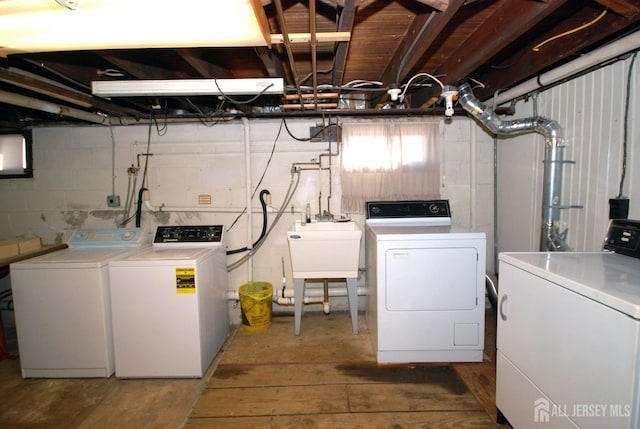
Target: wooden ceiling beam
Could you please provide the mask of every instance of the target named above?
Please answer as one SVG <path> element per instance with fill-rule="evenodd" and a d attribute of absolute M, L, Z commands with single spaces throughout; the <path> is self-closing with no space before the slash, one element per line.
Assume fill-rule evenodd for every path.
<path fill-rule="evenodd" d="M 332 85 L 338 87 L 342 85 L 343 78 L 346 65 L 346 60 L 348 51 L 349 41 L 344 42 L 337 42 L 335 46 L 332 80 Z M 345 5 L 339 17 L 337 30 L 352 33 L 355 17 L 355 0 L 346 0 Z"/>
<path fill-rule="evenodd" d="M 488 19 L 472 33 L 468 35 L 466 41 L 443 62 L 434 73 L 438 76 L 443 76 L 444 84 L 456 84 L 462 79 L 468 77 L 471 73 L 524 34 L 530 28 L 538 24 L 568 1 L 566 0 L 549 0 L 545 2 L 523 2 L 519 0 L 508 0 L 501 2 Z M 416 91 L 411 97 L 411 104 L 415 107 L 428 107 L 433 101 L 433 97 L 440 97 L 440 88 L 431 87 Z"/>
<path fill-rule="evenodd" d="M 273 50 L 265 47 L 256 47 L 255 51 L 265 68 L 269 77 L 282 77 L 286 76 L 286 72 L 283 66 L 281 59 L 275 54 Z"/>
<path fill-rule="evenodd" d="M 484 82 L 487 88 L 494 88 L 491 92 L 481 87 L 476 91 L 478 99 L 485 99 L 491 96 L 493 91 L 497 88 L 509 88 L 520 82 L 514 82 L 514 76 L 520 76 L 522 81 L 536 75 L 555 64 L 575 55 L 604 39 L 632 25 L 640 23 L 640 15 L 636 15 L 632 21 L 622 16 L 608 12 L 603 18 L 593 25 L 587 27 L 578 32 L 567 34 L 563 37 L 555 39 L 535 52 L 532 48 L 545 40 L 549 40 L 574 28 L 576 23 L 566 23 L 545 34 L 541 34 L 538 38 L 531 40 L 529 45 L 520 52 L 520 56 L 514 56 L 504 61 L 505 66 L 498 66 Z M 597 16 L 600 11 L 588 6 L 573 14 L 576 16 Z"/>
<path fill-rule="evenodd" d="M 594 0 L 605 8 L 612 11 L 617 14 L 621 15 L 629 19 L 632 19 L 640 13 L 640 9 L 637 4 L 637 2 L 632 2 L 624 0 Z"/>
<path fill-rule="evenodd" d="M 131 60 L 115 53 L 118 51 L 101 51 L 97 53 L 103 57 L 103 59 L 129 75 L 141 79 L 167 79 L 190 78 L 184 70 L 174 68 L 170 69 L 163 67 L 141 63 L 135 60 Z"/>
<path fill-rule="evenodd" d="M 449 4 L 449 0 L 416 0 L 420 3 L 424 4 L 433 8 L 439 11 L 444 11 L 448 8 Z"/>
<path fill-rule="evenodd" d="M 180 48 L 182 49 L 176 49 L 176 54 L 198 74 L 202 77 L 209 78 L 233 78 L 234 76 L 231 70 L 211 63 L 196 55 L 193 49 Z"/>
<path fill-rule="evenodd" d="M 446 11 L 442 12 L 423 13 L 416 16 L 401 43 L 389 62 L 382 75 L 380 80 L 389 86 L 395 84 L 399 85 L 422 57 L 445 27 L 455 15 L 459 8 L 464 4 L 464 0 L 451 0 L 451 1 Z"/>

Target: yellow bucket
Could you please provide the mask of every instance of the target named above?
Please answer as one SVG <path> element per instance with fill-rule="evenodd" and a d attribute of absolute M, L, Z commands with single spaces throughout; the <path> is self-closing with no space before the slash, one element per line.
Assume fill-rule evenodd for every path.
<path fill-rule="evenodd" d="M 271 326 L 272 320 L 272 299 L 273 289 L 272 284 L 265 282 L 249 282 L 239 287 L 239 297 L 241 306 L 242 326 L 244 330 L 252 332 L 259 332 L 267 329 Z"/>

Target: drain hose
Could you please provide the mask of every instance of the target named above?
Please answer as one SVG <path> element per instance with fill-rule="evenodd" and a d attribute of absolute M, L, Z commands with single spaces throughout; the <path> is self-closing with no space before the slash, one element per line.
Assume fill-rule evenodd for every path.
<path fill-rule="evenodd" d="M 262 207 L 263 219 L 262 231 L 257 241 L 253 243 L 252 248 L 254 248 L 264 239 L 266 235 L 267 223 L 267 205 L 264 199 L 265 195 L 270 195 L 270 192 L 265 189 L 260 192 L 259 197 L 260 202 Z M 249 247 L 243 247 L 243 248 L 231 250 L 227 251 L 226 254 L 229 255 L 235 254 L 243 252 L 250 250 Z"/>

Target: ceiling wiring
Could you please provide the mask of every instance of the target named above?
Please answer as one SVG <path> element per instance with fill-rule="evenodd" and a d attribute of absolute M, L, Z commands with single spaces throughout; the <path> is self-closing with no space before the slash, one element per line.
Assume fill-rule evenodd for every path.
<path fill-rule="evenodd" d="M 442 88 L 444 88 L 444 84 L 436 77 L 428 73 L 418 73 L 411 77 L 409 81 L 405 84 L 404 83 L 404 88 L 402 92 L 399 96 L 399 100 L 403 100 L 405 96 L 408 89 L 411 85 L 414 80 L 420 77 L 427 77 L 435 82 Z"/>
<path fill-rule="evenodd" d="M 582 30 L 587 28 L 591 26 L 597 22 L 605 16 L 607 12 L 607 9 L 604 9 L 596 18 L 589 22 L 573 29 L 549 38 L 538 44 L 531 49 L 535 52 L 538 52 L 542 46 L 552 41 L 566 36 Z"/>
<path fill-rule="evenodd" d="M 272 83 L 264 87 L 260 92 L 250 99 L 245 101 L 236 100 L 230 97 L 222 91 L 218 84 L 217 79 L 213 79 L 214 82 L 221 96 L 226 100 L 233 104 L 239 105 L 248 104 L 252 103 L 265 93 L 269 89 L 274 85 Z"/>
<path fill-rule="evenodd" d="M 201 124 L 207 127 L 212 127 L 216 125 L 221 122 L 226 121 L 233 119 L 233 117 L 225 117 L 221 115 L 225 112 L 221 109 L 225 103 L 226 98 L 221 97 L 218 104 L 215 109 L 208 113 L 203 112 L 201 108 L 194 103 L 188 96 L 186 100 L 196 111 Z"/>

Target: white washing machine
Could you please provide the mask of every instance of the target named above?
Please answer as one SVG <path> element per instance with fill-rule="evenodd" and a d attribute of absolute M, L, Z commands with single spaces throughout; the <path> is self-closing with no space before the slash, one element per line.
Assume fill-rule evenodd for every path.
<path fill-rule="evenodd" d="M 486 239 L 485 233 L 471 232 L 452 225 L 448 200 L 421 201 L 368 202 L 365 230 L 368 293 L 366 317 L 374 352 L 379 363 L 444 362 L 478 362 L 483 360 L 484 340 Z"/>
<path fill-rule="evenodd" d="M 116 368 L 115 376 L 119 378 L 195 378 L 202 377 L 229 335 L 229 320 L 226 297 L 228 278 L 226 267 L 226 249 L 223 227 L 219 225 L 209 226 L 192 226 L 158 227 L 151 247 L 110 262 L 112 314 Z"/>
<path fill-rule="evenodd" d="M 146 236 L 141 228 L 120 228 L 116 229 L 79 229 L 68 242 L 69 248 L 11 264 L 10 271 L 21 370 L 23 378 L 38 377 L 48 378 L 69 377 L 110 377 L 114 372 L 114 360 L 108 270 L 109 261 L 145 245 Z"/>

